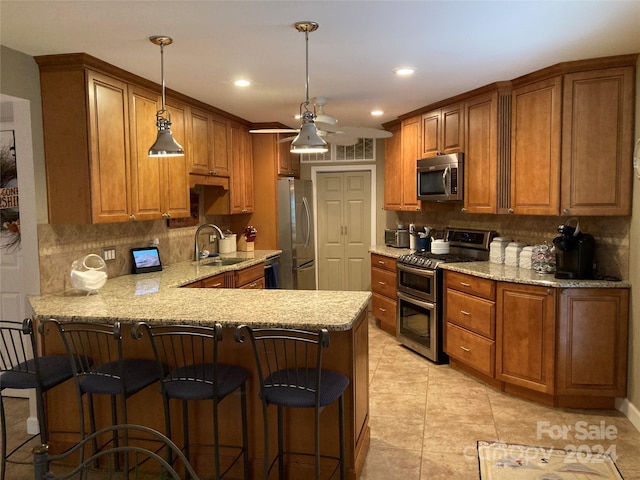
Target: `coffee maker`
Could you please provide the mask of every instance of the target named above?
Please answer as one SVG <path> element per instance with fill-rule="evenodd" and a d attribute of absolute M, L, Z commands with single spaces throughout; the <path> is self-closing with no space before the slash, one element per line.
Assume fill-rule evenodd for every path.
<path fill-rule="evenodd" d="M 553 243 L 555 247 L 556 259 L 556 267 L 555 278 L 564 279 L 588 279 L 593 278 L 593 265 L 595 249 L 595 241 L 593 236 L 580 232 L 578 220 L 574 217 L 558 227 L 558 231 L 561 235 L 553 239 Z M 569 224 L 574 220 L 577 222 L 575 228 Z"/>

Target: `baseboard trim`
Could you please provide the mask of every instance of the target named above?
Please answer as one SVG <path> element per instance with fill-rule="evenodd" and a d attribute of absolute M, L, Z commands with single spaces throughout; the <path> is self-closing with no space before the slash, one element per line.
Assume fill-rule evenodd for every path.
<path fill-rule="evenodd" d="M 631 422 L 638 431 L 640 431 L 640 410 L 632 403 L 626 398 L 616 398 L 616 409 L 622 412 Z"/>

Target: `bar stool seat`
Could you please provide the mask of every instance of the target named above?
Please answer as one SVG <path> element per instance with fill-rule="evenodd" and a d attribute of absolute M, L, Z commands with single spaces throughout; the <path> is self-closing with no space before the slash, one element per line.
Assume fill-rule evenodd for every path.
<path fill-rule="evenodd" d="M 161 384 L 165 417 L 166 436 L 172 438 L 172 428 L 170 400 L 182 402 L 183 451 L 188 460 L 193 461 L 190 457 L 190 448 L 192 444 L 189 431 L 189 422 L 188 403 L 192 401 L 212 401 L 213 439 L 209 447 L 213 448 L 213 478 L 220 480 L 242 459 L 245 480 L 249 478 L 248 435 L 246 395 L 246 382 L 250 375 L 248 370 L 235 365 L 220 363 L 218 359 L 219 344 L 222 340 L 222 327 L 219 323 L 212 326 L 190 325 L 157 325 L 151 326 L 144 322 L 135 323 L 131 331 L 132 336 L 138 339 L 147 336 L 152 347 L 159 369 L 163 369 Z M 242 445 L 223 444 L 220 439 L 218 404 L 236 391 L 240 393 Z M 231 452 L 235 452 L 235 456 L 223 466 L 221 462 L 221 452 L 223 448 Z"/>
<path fill-rule="evenodd" d="M 11 456 L 35 437 L 40 436 L 40 444 L 46 444 L 48 440 L 48 428 L 44 405 L 45 400 L 44 395 L 47 391 L 73 377 L 73 371 L 71 363 L 66 355 L 51 355 L 39 356 L 36 341 L 32 320 L 28 318 L 22 322 L 8 321 L 0 321 L 0 370 L 0 415 L 2 426 L 2 451 L 0 479 L 4 480 L 6 473 L 6 462 L 12 462 Z M 7 454 L 6 422 L 3 402 L 1 392 L 6 389 L 35 389 L 39 430 L 39 434 L 31 436 Z M 26 334 L 30 337 L 31 353 L 26 349 L 23 339 Z"/>
<path fill-rule="evenodd" d="M 298 455 L 314 456 L 314 479 L 319 480 L 321 473 L 320 458 L 331 459 L 337 462 L 331 473 L 330 479 L 339 471 L 341 480 L 346 479 L 345 460 L 344 405 L 344 393 L 349 384 L 349 378 L 343 374 L 322 368 L 322 350 L 329 346 L 329 333 L 325 328 L 315 332 L 302 330 L 275 328 L 253 328 L 242 324 L 236 330 L 234 336 L 239 343 L 244 342 L 246 332 L 250 339 L 257 367 L 260 385 L 260 397 L 263 407 L 264 449 L 264 479 L 268 480 L 271 470 L 277 462 L 279 479 L 286 478 L 284 460 L 285 456 Z M 314 452 L 286 451 L 284 447 L 284 408 L 314 408 Z M 339 456 L 320 455 L 320 414 L 323 408 L 338 401 Z M 269 405 L 277 406 L 278 453 L 273 460 L 269 457 L 269 438 L 268 409 Z"/>

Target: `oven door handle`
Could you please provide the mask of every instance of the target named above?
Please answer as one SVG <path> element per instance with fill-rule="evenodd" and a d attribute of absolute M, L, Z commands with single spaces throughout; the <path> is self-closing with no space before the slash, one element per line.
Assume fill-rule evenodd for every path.
<path fill-rule="evenodd" d="M 397 270 L 406 272 L 429 278 L 435 278 L 435 270 L 416 267 L 409 266 L 409 265 L 397 263 Z"/>
<path fill-rule="evenodd" d="M 401 292 L 397 292 L 397 296 L 398 300 L 403 300 L 407 302 L 424 308 L 432 311 L 435 310 L 436 304 L 432 302 L 425 301 Z"/>

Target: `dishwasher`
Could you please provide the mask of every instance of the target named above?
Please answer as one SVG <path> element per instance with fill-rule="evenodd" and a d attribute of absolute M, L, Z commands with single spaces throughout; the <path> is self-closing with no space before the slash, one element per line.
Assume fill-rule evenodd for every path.
<path fill-rule="evenodd" d="M 280 284 L 279 266 L 280 260 L 280 256 L 278 255 L 267 257 L 264 263 L 265 289 L 278 289 Z"/>

